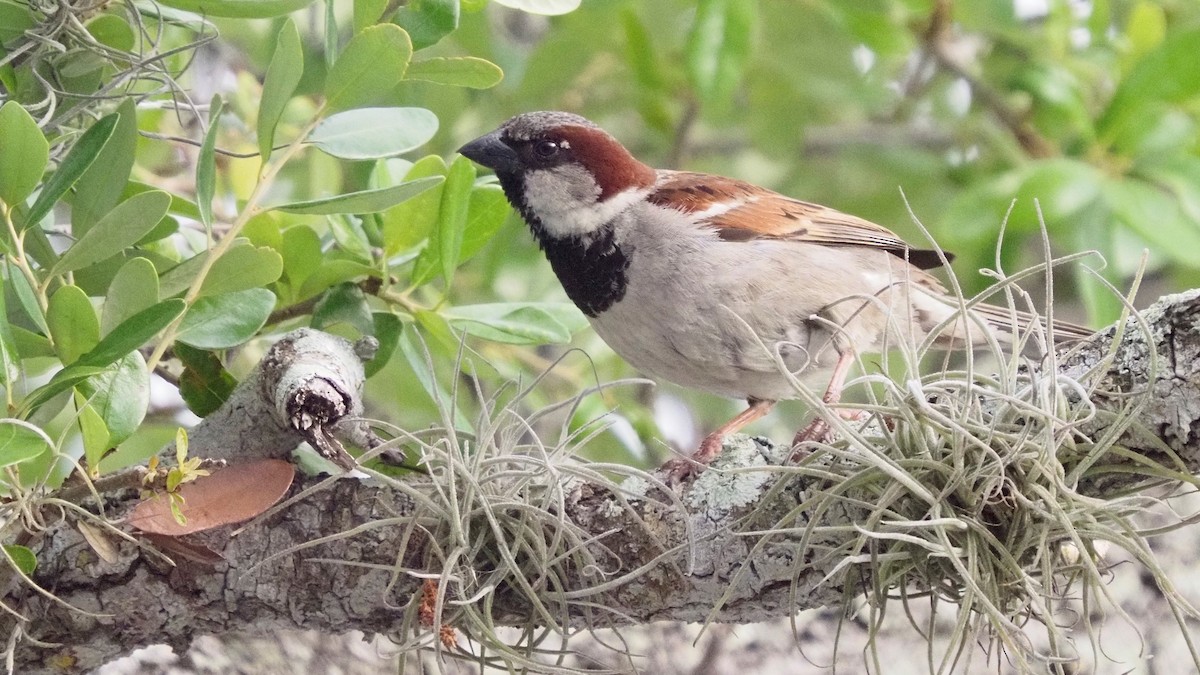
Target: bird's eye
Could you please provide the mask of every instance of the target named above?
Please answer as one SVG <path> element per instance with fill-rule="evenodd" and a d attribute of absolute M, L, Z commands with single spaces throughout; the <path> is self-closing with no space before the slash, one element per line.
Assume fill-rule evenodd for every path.
<path fill-rule="evenodd" d="M 556 141 L 543 139 L 536 142 L 533 147 L 534 154 L 543 159 L 550 159 L 557 155 L 561 148 L 560 144 Z"/>

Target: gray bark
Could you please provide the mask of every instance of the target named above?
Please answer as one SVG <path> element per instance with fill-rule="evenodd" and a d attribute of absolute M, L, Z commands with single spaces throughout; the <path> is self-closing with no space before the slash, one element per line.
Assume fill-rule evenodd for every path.
<path fill-rule="evenodd" d="M 240 529 L 226 528 L 193 536 L 192 541 L 220 553 L 224 560 L 214 564 L 175 554 L 173 567 L 131 542 L 121 542 L 116 561 L 107 563 L 93 554 L 70 519 L 58 521 L 39 540 L 37 581 L 57 596 L 56 602 L 23 586 L 9 598 L 29 620 L 22 629 L 37 640 L 62 646 L 40 648 L 26 641 L 16 648 L 16 673 L 85 672 L 143 645 L 166 642 L 181 654 L 196 636 L 302 629 L 339 633 L 354 630 L 412 637 L 412 615 L 420 596 L 420 579 L 393 569 L 441 571 L 440 552 L 429 548 L 430 537 L 404 534 L 415 517 L 430 534 L 445 530 L 421 499 L 438 493 L 436 482 L 450 473 L 434 471 L 432 480 L 411 478 L 402 486 L 358 478 L 333 480 L 281 510 Z M 493 573 L 509 564 L 497 559 L 501 546 L 468 542 L 459 569 L 476 570 L 476 579 L 450 579 L 442 585 L 448 600 L 465 600 L 494 581 L 491 614 L 497 624 L 522 625 L 539 622 L 528 593 L 535 593 L 555 622 L 576 626 L 615 626 L 659 620 L 752 622 L 792 615 L 799 609 L 836 605 L 869 581 L 855 575 L 853 589 L 825 580 L 839 560 L 816 555 L 855 534 L 828 530 L 802 540 L 804 523 L 845 524 L 866 519 L 869 505 L 813 512 L 810 497 L 830 486 L 812 475 L 778 482 L 780 471 L 742 470 L 789 463 L 790 452 L 760 439 L 737 437 L 729 441 L 718 465 L 670 493 L 649 483 L 627 485 L 627 494 L 616 494 L 607 483 L 589 480 L 587 467 L 566 463 L 520 494 L 532 507 L 588 545 L 570 553 L 551 577 L 525 568 L 530 588 L 523 590 L 512 574 Z M 1200 473 L 1200 290 L 1165 298 L 1142 314 L 1151 331 L 1127 330 L 1111 355 L 1112 328 L 1059 364 L 1059 372 L 1076 378 L 1091 368 L 1103 367 L 1107 393 L 1093 398 L 1099 408 L 1115 406 L 1114 392 L 1153 391 L 1138 415 L 1141 432 L 1129 431 L 1121 441 L 1133 454 L 1170 467 L 1181 461 L 1188 472 Z M 266 404 L 235 401 L 219 417 L 224 433 L 270 451 L 261 453 L 240 444 L 239 456 L 277 453 L 313 436 L 300 425 L 261 421 L 279 407 L 270 396 Z M 1145 480 L 1127 472 L 1130 459 L 1104 457 L 1109 470 L 1080 484 L 1080 493 L 1101 496 Z M 797 530 L 756 549 L 757 537 L 744 534 L 769 525 L 788 512 Z M 344 414 L 354 414 L 361 373 L 347 385 L 323 381 L 322 387 L 353 395 L 343 402 Z M 137 495 L 130 491 L 108 495 L 109 514 L 129 508 Z M 445 617 L 472 638 L 471 620 L 447 605 Z M 211 456 L 207 432 L 193 434 L 192 455 Z M 328 479 L 304 478 L 292 487 L 294 495 Z M 1109 422 L 1099 417 L 1081 431 L 1096 434 Z M 473 523 L 472 537 L 494 534 L 485 523 Z M 519 511 L 518 504 L 497 505 L 498 517 Z M 287 361 L 267 358 L 261 368 L 288 367 Z M 350 534 L 309 546 L 309 542 L 364 526 Z M 333 350 L 350 359 L 346 344 Z"/>

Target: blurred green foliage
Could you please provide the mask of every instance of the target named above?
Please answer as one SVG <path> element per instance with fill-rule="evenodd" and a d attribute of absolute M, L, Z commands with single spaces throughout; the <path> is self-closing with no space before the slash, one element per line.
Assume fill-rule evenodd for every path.
<path fill-rule="evenodd" d="M 70 8 L 0 0 L 0 242 L 4 255 L 0 363 L 10 418 L 0 459 L 20 484 L 62 480 L 78 456 L 106 470 L 144 459 L 176 419 L 149 406 L 150 371 L 165 374 L 197 414 L 212 411 L 276 335 L 301 324 L 382 341 L 380 356 L 370 366 L 369 414 L 416 430 L 438 419 L 435 404 L 471 374 L 493 385 L 536 377 L 573 343 L 587 352 L 568 352 L 527 403 L 533 407 L 572 397 L 586 387 L 632 373 L 587 330 L 493 180 L 452 151 L 515 113 L 536 109 L 570 109 L 598 121 L 648 164 L 729 174 L 874 220 L 919 243 L 925 238 L 909 211 L 951 252 L 966 291 L 984 286 L 980 268 L 1016 269 L 1040 260 L 1042 222 L 1057 253 L 1099 250 L 1090 267 L 1119 288 L 1127 284 L 1148 248 L 1148 269 L 1159 286 L 1200 286 L 1200 5 L 1190 0 L 864 0 L 842 3 L 801 3 L 778 0 L 507 0 L 167 1 L 119 0 L 69 17 Z M 661 455 L 646 388 L 631 388 L 585 399 L 566 429 L 576 429 L 614 408 Z M 1080 299 L 1080 316 L 1099 326 L 1115 317 L 1120 306 L 1082 266 L 1063 297 Z M 606 435 L 593 445 L 601 456 L 644 461 L 637 442 Z M 707 397 L 679 391 L 709 427 L 728 409 Z M 454 417 L 467 428 L 478 403 L 462 393 Z M 1007 219 L 1006 236 L 997 260 L 996 237 Z"/>

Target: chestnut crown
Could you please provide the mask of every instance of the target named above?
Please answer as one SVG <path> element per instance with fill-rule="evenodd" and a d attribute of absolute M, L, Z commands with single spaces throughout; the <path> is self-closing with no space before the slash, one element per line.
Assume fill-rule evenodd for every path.
<path fill-rule="evenodd" d="M 570 165 L 578 165 L 588 172 L 599 189 L 599 202 L 628 189 L 652 186 L 656 177 L 654 170 L 634 158 L 617 140 L 586 118 L 571 113 L 555 111 L 541 111 L 521 114 L 508 120 L 495 130 L 462 146 L 458 152 L 478 163 L 495 171 L 503 183 L 524 178 L 528 173 Z"/>

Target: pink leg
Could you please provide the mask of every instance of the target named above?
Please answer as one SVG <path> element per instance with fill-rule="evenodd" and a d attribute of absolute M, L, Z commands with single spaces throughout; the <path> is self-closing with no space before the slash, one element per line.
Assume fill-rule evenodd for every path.
<path fill-rule="evenodd" d="M 848 350 L 839 355 L 839 360 L 835 366 L 828 388 L 821 399 L 827 405 L 838 402 L 842 394 L 844 383 L 854 362 L 854 351 Z M 796 434 L 793 440 L 794 447 L 808 441 L 820 441 L 827 438 L 830 431 L 829 427 L 819 415 L 807 426 Z"/>
<path fill-rule="evenodd" d="M 699 447 L 690 459 L 676 458 L 665 463 L 662 468 L 667 473 L 669 482 L 675 482 L 701 470 L 703 466 L 709 464 L 720 454 L 725 437 L 738 431 L 769 413 L 776 402 L 771 400 L 747 399 L 749 407 L 704 438 Z"/>

